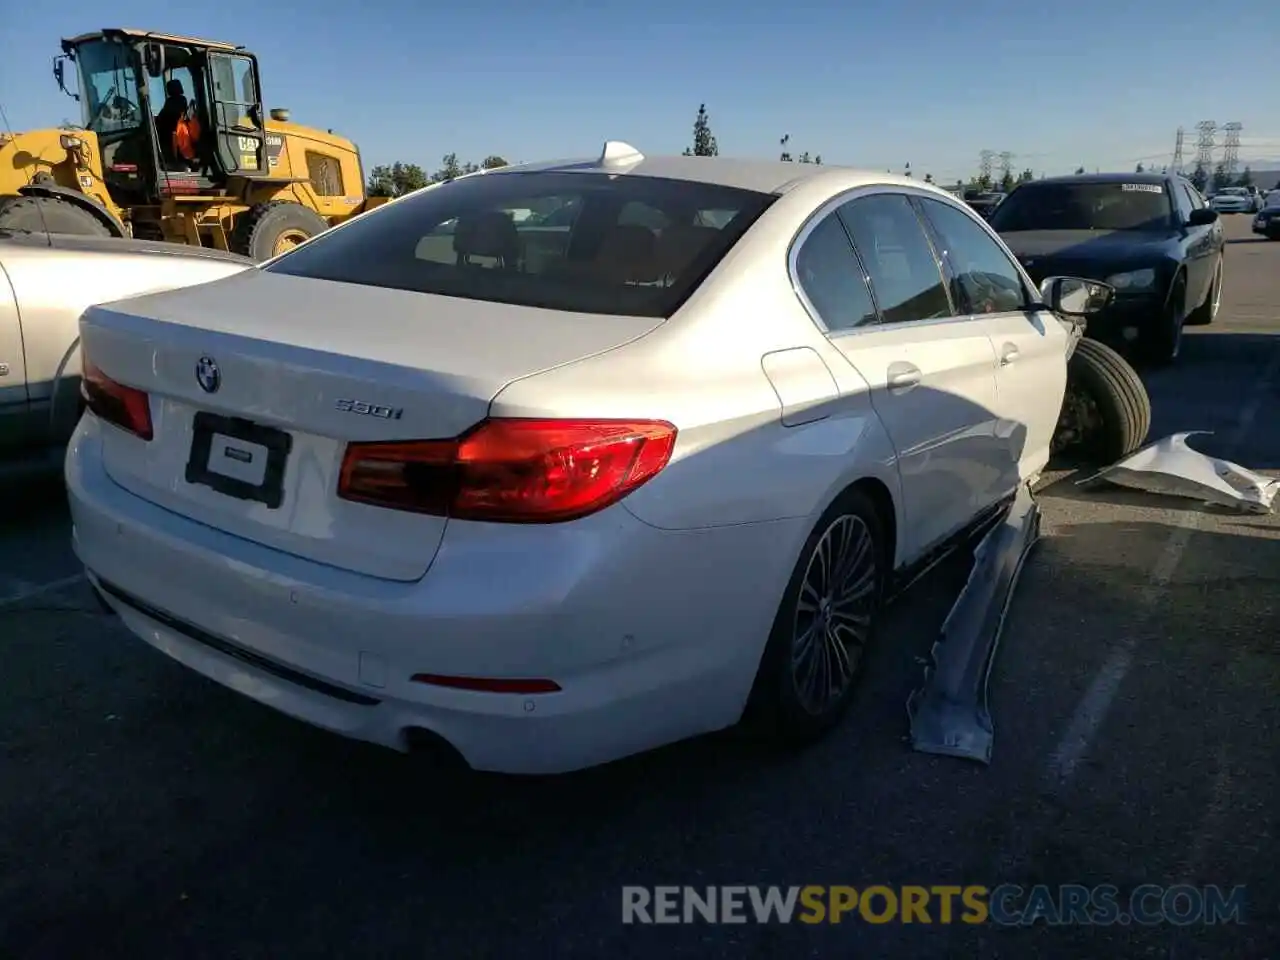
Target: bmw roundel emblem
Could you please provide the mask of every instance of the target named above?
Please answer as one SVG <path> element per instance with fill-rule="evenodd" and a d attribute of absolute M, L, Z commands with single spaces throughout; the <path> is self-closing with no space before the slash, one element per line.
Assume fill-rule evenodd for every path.
<path fill-rule="evenodd" d="M 221 381 L 221 372 L 216 362 L 212 357 L 202 356 L 196 364 L 196 379 L 203 391 L 210 394 L 214 393 L 219 389 Z"/>

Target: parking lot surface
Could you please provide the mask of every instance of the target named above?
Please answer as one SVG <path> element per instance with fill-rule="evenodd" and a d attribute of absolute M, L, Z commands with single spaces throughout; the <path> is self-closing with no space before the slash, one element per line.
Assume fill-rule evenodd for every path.
<path fill-rule="evenodd" d="M 692 957 L 1145 957 L 1264 959 L 1280 949 L 1280 700 L 1280 516 L 1246 517 L 1134 492 L 1082 490 L 1059 472 L 1040 493 L 1045 535 L 1022 576 L 991 680 L 997 744 L 990 768 L 910 752 L 904 702 L 965 572 L 945 565 L 893 609 L 856 708 L 833 737 L 799 756 L 773 756 L 738 733 L 707 738 L 576 776 L 530 781 L 445 774 L 413 759 L 337 739 L 270 712 L 167 661 L 99 612 L 77 576 L 58 479 L 4 494 L 0 525 L 0 957 Z M 1247 885 L 1246 925 L 1070 927 L 871 923 L 851 917 L 837 925 L 622 926 L 622 885 L 920 884 Z M 1180 363 L 1146 376 L 1156 410 L 1152 438 L 1189 428 L 1215 431 L 1202 448 L 1264 472 L 1280 472 L 1280 243 L 1253 242 L 1245 216 L 1230 216 L 1223 313 L 1212 327 L 1189 332 Z"/>

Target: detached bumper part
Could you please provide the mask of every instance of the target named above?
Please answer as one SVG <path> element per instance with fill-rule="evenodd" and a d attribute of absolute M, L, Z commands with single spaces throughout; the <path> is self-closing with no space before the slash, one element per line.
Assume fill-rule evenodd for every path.
<path fill-rule="evenodd" d="M 1007 611 L 1019 576 L 1029 552 L 1040 536 L 1040 512 L 1029 485 L 1023 484 L 1003 517 L 984 535 L 974 551 L 974 568 L 942 627 L 940 636 L 933 646 L 922 687 L 911 694 L 907 702 L 913 748 L 920 752 L 965 758 L 988 764 L 991 760 L 994 729 L 988 706 L 988 681 Z"/>
<path fill-rule="evenodd" d="M 1147 446 L 1080 482 L 1087 486 L 1101 479 L 1122 486 L 1156 494 L 1197 499 L 1209 504 L 1227 507 L 1248 513 L 1267 514 L 1271 512 L 1274 500 L 1280 488 L 1280 479 L 1266 477 L 1231 462 L 1206 455 L 1190 448 L 1187 437 L 1210 431 L 1191 431 L 1172 435 Z"/>

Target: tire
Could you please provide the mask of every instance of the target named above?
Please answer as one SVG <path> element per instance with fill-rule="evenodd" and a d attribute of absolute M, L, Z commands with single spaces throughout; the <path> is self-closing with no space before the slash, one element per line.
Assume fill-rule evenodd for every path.
<path fill-rule="evenodd" d="M 46 196 L 16 196 L 0 201 L 0 228 L 20 232 L 109 237 L 114 235 L 113 231 L 92 213 L 70 201 Z"/>
<path fill-rule="evenodd" d="M 863 492 L 851 487 L 826 510 L 807 539 L 781 600 L 757 674 L 749 708 L 753 720 L 768 739 L 783 745 L 801 746 L 819 739 L 838 723 L 850 704 L 864 672 L 865 658 L 873 643 L 891 563 L 883 521 L 871 500 Z M 835 661 L 819 657 L 812 661 L 803 656 L 800 637 L 806 623 L 816 631 L 806 649 L 816 655 L 835 646 L 815 647 L 814 642 L 848 641 L 839 647 L 851 654 L 848 673 L 841 689 L 815 704 L 805 693 L 806 666 L 834 665 Z M 829 613 L 843 605 L 830 603 L 829 589 L 822 589 L 820 548 L 824 551 L 843 542 L 861 561 L 841 581 L 857 593 L 844 604 L 846 617 Z M 814 617 L 805 613 L 809 595 L 814 595 Z M 820 615 L 826 618 L 827 628 L 821 627 Z M 836 554 L 825 552 L 821 555 L 831 559 Z M 818 605 L 828 614 L 817 614 Z M 841 541 L 846 532 L 853 539 Z"/>
<path fill-rule="evenodd" d="M 1191 326 L 1206 326 L 1212 324 L 1217 315 L 1220 306 L 1224 266 L 1224 258 L 1220 255 L 1216 264 L 1212 281 L 1203 303 L 1188 315 L 1185 322 Z"/>
<path fill-rule="evenodd" d="M 230 240 L 232 251 L 250 257 L 256 261 L 266 260 L 328 229 L 328 223 L 313 211 L 293 201 L 272 201 L 251 208 L 248 212 L 239 216 Z"/>
<path fill-rule="evenodd" d="M 1160 316 L 1151 329 L 1147 330 L 1139 344 L 1141 358 L 1155 365 L 1167 365 L 1173 363 L 1179 356 L 1186 316 L 1186 278 L 1180 272 L 1174 280 Z"/>
<path fill-rule="evenodd" d="M 1067 388 L 1062 417 L 1059 422 L 1059 434 L 1071 429 L 1073 438 L 1056 449 L 1076 452 L 1095 462 L 1109 465 L 1135 451 L 1145 442 L 1151 423 L 1151 404 L 1146 389 L 1136 371 L 1119 353 L 1102 343 L 1086 337 L 1080 340 L 1068 364 Z"/>

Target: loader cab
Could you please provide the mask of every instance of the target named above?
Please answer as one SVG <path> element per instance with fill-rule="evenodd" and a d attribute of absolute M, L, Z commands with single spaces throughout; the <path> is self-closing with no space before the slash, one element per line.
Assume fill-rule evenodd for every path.
<path fill-rule="evenodd" d="M 269 172 L 257 60 L 253 54 L 229 44 L 139 31 L 109 30 L 62 41 L 65 58 L 75 63 L 83 126 L 98 135 L 104 179 L 113 197 L 123 204 L 153 203 L 186 195 L 223 194 L 230 177 L 261 177 Z M 197 135 L 189 156 L 174 149 L 174 120 L 177 112 Z M 55 63 L 55 73 L 64 90 L 64 63 Z"/>

